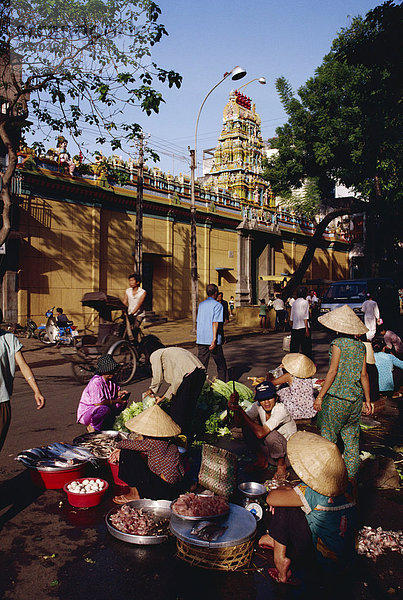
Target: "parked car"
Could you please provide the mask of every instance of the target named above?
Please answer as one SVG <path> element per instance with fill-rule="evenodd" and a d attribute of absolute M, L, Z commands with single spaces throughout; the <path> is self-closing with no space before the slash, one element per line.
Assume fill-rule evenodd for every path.
<path fill-rule="evenodd" d="M 366 300 L 367 293 L 371 293 L 373 298 L 378 304 L 380 310 L 381 318 L 388 324 L 396 322 L 399 317 L 400 310 L 398 290 L 393 280 L 388 278 L 367 278 L 369 279 L 346 280 L 334 282 L 331 284 L 321 299 L 321 304 L 320 315 L 346 304 L 361 318 L 363 318 L 363 314 L 361 310 L 362 303 Z"/>

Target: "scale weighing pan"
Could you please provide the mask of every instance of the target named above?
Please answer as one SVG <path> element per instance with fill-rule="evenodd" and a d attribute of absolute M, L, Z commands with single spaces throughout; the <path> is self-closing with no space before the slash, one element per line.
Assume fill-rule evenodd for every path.
<path fill-rule="evenodd" d="M 247 497 L 250 498 L 256 499 L 262 496 L 267 493 L 267 489 L 263 484 L 255 482 L 244 482 L 238 486 L 239 491 Z"/>

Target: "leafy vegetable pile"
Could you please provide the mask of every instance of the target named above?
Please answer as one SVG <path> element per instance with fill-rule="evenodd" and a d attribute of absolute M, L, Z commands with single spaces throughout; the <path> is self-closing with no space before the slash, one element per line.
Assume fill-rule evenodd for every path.
<path fill-rule="evenodd" d="M 227 383 L 220 380 L 216 379 L 211 385 L 206 381 L 199 396 L 193 418 L 193 428 L 197 439 L 205 433 L 218 436 L 231 435 L 231 432 L 226 422 L 228 417 L 227 406 L 230 396 L 233 392 L 234 386 L 239 395 L 239 403 L 245 411 L 252 405 L 254 396 L 253 391 L 241 383 L 231 381 Z M 127 432 L 129 431 L 125 426 L 126 421 L 134 417 L 150 406 L 153 402 L 134 402 L 130 405 L 117 417 L 113 428 L 114 430 Z M 169 405 L 169 401 L 164 401 L 160 406 L 163 408 Z"/>
<path fill-rule="evenodd" d="M 113 429 L 117 431 L 121 431 L 129 433 L 129 431 L 125 426 L 126 421 L 138 415 L 144 410 L 143 403 L 134 401 L 134 402 L 121 412 L 117 417 L 113 426 Z"/>

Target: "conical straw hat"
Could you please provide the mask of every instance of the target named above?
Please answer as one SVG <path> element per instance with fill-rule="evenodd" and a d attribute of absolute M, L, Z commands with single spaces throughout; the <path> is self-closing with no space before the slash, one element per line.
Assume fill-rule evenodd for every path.
<path fill-rule="evenodd" d="M 343 305 L 343 306 L 335 309 L 319 317 L 318 320 L 324 326 L 339 333 L 343 333 L 353 335 L 362 335 L 366 333 L 368 329 L 354 312 L 348 305 Z"/>
<path fill-rule="evenodd" d="M 335 444 L 324 438 L 318 435 L 304 431 L 299 431 L 290 437 L 287 444 L 287 454 L 292 467 L 301 480 L 318 493 L 328 496 L 337 496 L 343 493 L 347 486 L 348 478 L 345 464 L 339 450 Z"/>
<path fill-rule="evenodd" d="M 301 378 L 309 378 L 313 376 L 316 372 L 316 367 L 312 360 L 305 355 L 300 353 L 289 353 L 282 359 L 282 363 L 287 372 L 296 377 Z"/>
<path fill-rule="evenodd" d="M 145 410 L 135 417 L 126 421 L 125 426 L 130 430 L 143 435 L 162 438 L 169 437 L 173 437 L 181 433 L 181 429 L 170 416 L 156 404 L 153 406 Z"/>

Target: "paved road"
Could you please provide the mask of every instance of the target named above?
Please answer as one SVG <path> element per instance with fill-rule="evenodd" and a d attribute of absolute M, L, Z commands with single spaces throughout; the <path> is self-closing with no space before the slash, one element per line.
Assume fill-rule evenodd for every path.
<path fill-rule="evenodd" d="M 158 547 L 132 547 L 111 537 L 104 527 L 104 515 L 113 505 L 111 501 L 112 490 L 100 506 L 90 510 L 76 510 L 68 505 L 63 491 L 42 491 L 31 484 L 27 472 L 12 458 L 22 449 L 57 441 L 71 442 L 84 428 L 75 423 L 76 406 L 83 387 L 71 380 L 69 365 L 61 359 L 48 360 L 57 349 L 26 352 L 26 358 L 34 367 L 36 375 L 47 401 L 44 411 L 36 411 L 29 388 L 20 376 L 16 376 L 12 423 L 6 443 L 0 456 L 0 596 L 6 600 L 48 600 L 56 598 L 70 600 L 113 600 L 117 599 L 190 600 L 212 598 L 251 600 L 304 596 L 292 589 L 283 590 L 261 574 L 224 573 L 195 569 L 176 559 L 174 542 Z M 263 334 L 243 338 L 226 344 L 225 349 L 230 375 L 246 383 L 248 376 L 259 376 L 278 365 L 283 355 L 281 348 L 282 334 Z M 323 375 L 326 369 L 328 342 L 325 333 L 315 332 L 314 337 L 315 362 L 318 366 L 318 374 Z M 359 583 L 350 598 L 381 598 Z M 133 398 L 139 397 L 149 383 L 147 379 L 129 386 Z M 209 367 L 209 377 L 215 376 L 215 364 Z M 392 501 L 390 512 L 395 509 Z"/>
<path fill-rule="evenodd" d="M 47 400 L 46 408 L 40 411 L 35 409 L 30 389 L 21 375 L 17 373 L 12 404 L 13 414 L 11 427 L 4 447 L 0 455 L 0 475 L 9 475 L 21 470 L 19 464 L 10 460 L 20 449 L 46 444 L 56 440 L 69 442 L 83 431 L 83 427 L 75 423 L 75 415 L 80 395 L 84 386 L 75 382 L 71 375 L 70 366 L 60 354 L 57 348 L 46 348 L 25 352 L 25 356 L 34 371 L 42 392 Z M 230 377 L 248 384 L 247 377 L 264 375 L 267 370 L 276 367 L 284 354 L 282 347 L 283 334 L 267 334 L 248 336 L 225 344 L 225 353 Z M 318 366 L 318 373 L 322 375 L 326 372 L 328 339 L 324 332 L 314 332 L 315 361 Z M 143 379 L 126 387 L 131 393 L 131 399 L 141 398 L 141 393 L 146 390 L 150 379 Z M 216 374 L 215 364 L 211 359 L 209 367 L 209 375 L 212 379 Z M 196 353 L 196 349 L 192 347 L 191 351 Z"/>

